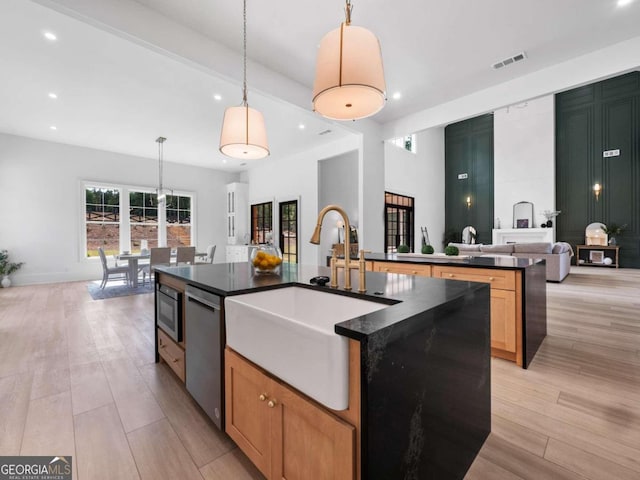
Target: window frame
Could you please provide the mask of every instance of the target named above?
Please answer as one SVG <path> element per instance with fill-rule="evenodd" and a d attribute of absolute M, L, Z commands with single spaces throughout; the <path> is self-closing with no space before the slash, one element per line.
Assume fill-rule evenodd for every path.
<path fill-rule="evenodd" d="M 249 212 L 250 216 L 250 240 L 252 244 L 262 244 L 267 243 L 267 233 L 271 231 L 272 240 L 273 242 L 274 224 L 274 200 L 269 200 L 264 202 L 252 203 L 250 206 Z M 255 224 L 261 216 L 254 216 L 254 208 L 265 208 L 268 204 L 270 207 L 270 228 L 260 228 Z M 261 233 L 264 241 L 260 242 L 259 239 Z M 262 218 L 266 218 L 263 214 Z"/>
<path fill-rule="evenodd" d="M 407 212 L 409 217 L 408 223 L 408 232 L 402 232 L 405 234 L 396 233 L 395 237 L 398 241 L 403 235 L 407 237 L 409 249 L 410 253 L 415 251 L 415 197 L 410 196 L 387 191 L 385 191 L 384 210 L 384 253 L 396 253 L 398 245 L 390 245 L 389 242 L 390 235 L 389 230 L 390 221 L 389 214 L 389 208 L 396 209 L 398 213 L 401 211 Z M 403 203 L 395 202 L 394 204 L 391 200 L 399 198 L 406 199 Z M 395 222 L 398 226 L 401 223 L 398 216 Z M 399 228 L 395 229 L 399 232 Z"/>
<path fill-rule="evenodd" d="M 131 249 L 130 192 L 156 193 L 156 189 L 152 187 L 109 182 L 94 180 L 79 180 L 78 195 L 79 241 L 78 246 L 78 259 L 82 262 L 92 262 L 99 261 L 99 256 L 87 256 L 86 207 L 86 188 L 100 188 L 120 190 L 120 202 L 119 206 L 120 218 L 119 252 Z M 197 237 L 197 197 L 196 192 L 181 190 L 174 190 L 171 195 L 186 197 L 190 197 L 191 215 L 190 219 L 191 231 L 191 245 L 194 245 Z M 166 219 L 166 201 L 163 213 L 158 212 L 158 243 L 161 237 L 161 229 L 164 228 L 166 237 L 167 224 Z"/>
<path fill-rule="evenodd" d="M 286 257 L 292 254 L 285 254 L 284 243 L 284 230 L 282 210 L 283 206 L 288 205 L 295 204 L 296 212 L 295 221 L 296 235 L 295 248 L 296 246 L 295 260 L 296 265 L 300 263 L 300 203 L 299 199 L 295 198 L 296 199 L 278 200 L 278 219 L 277 223 L 278 227 L 278 237 L 279 241 L 278 243 L 283 256 L 283 261 L 290 263 Z"/>
<path fill-rule="evenodd" d="M 123 216 L 123 211 L 122 206 L 123 202 L 124 190 L 120 187 L 116 185 L 99 182 L 88 182 L 83 185 L 81 192 L 81 201 L 82 221 L 81 236 L 82 240 L 81 247 L 85 259 L 99 258 L 99 255 L 90 256 L 88 255 L 87 234 L 87 226 L 92 224 L 97 225 L 104 224 L 104 222 L 94 221 L 87 221 L 86 216 L 87 209 L 86 192 L 89 189 L 111 190 L 118 191 L 119 200 L 117 205 L 118 209 L 118 222 L 108 222 L 110 223 L 118 225 L 118 248 L 120 251 L 120 245 L 122 244 L 123 232 L 122 220 Z"/>
<path fill-rule="evenodd" d="M 411 134 L 389 140 L 389 142 L 393 145 L 404 150 L 413 154 L 417 154 L 416 134 Z"/>

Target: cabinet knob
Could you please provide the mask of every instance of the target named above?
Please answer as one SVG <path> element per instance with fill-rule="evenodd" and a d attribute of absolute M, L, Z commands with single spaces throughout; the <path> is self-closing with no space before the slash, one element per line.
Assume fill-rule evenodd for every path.
<path fill-rule="evenodd" d="M 451 278 L 455 277 L 453 276 L 455 275 L 450 273 L 449 276 Z"/>
<path fill-rule="evenodd" d="M 176 358 L 172 360 L 172 363 L 176 363 L 180 360 L 177 358 Z"/>
<path fill-rule="evenodd" d="M 384 270 L 385 272 L 389 272 L 389 268 L 385 268 Z"/>
<path fill-rule="evenodd" d="M 417 273 L 419 272 L 414 270 L 412 273 L 415 275 L 419 274 Z"/>
<path fill-rule="evenodd" d="M 491 281 L 494 281 L 495 278 L 493 277 L 489 277 L 490 282 Z"/>
<path fill-rule="evenodd" d="M 260 394 L 259 396 L 259 400 L 264 402 L 266 399 L 268 397 L 264 394 Z"/>
<path fill-rule="evenodd" d="M 277 402 L 274 400 L 269 400 L 269 402 L 267 404 L 269 408 L 274 408 Z"/>

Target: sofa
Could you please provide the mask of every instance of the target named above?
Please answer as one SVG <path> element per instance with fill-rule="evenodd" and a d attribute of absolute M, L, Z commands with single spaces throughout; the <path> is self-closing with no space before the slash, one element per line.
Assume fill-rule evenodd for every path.
<path fill-rule="evenodd" d="M 480 256 L 511 256 L 520 258 L 543 259 L 546 261 L 546 280 L 552 282 L 562 282 L 569 272 L 571 263 L 571 257 L 574 255 L 572 247 L 566 242 L 558 242 L 554 243 L 546 242 L 534 242 L 530 243 L 516 243 L 501 245 L 468 244 L 460 243 L 448 243 L 458 248 L 461 255 Z"/>

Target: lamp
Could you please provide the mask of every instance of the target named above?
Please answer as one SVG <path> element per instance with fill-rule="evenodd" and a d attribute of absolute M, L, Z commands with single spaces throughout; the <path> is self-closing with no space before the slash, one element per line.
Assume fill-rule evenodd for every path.
<path fill-rule="evenodd" d="M 345 20 L 340 27 L 327 33 L 322 39 L 318 50 L 313 95 L 313 110 L 325 117 L 337 120 L 355 120 L 370 116 L 383 109 L 386 99 L 384 74 L 380 44 L 375 35 L 364 27 L 351 26 L 351 15 L 352 9 L 351 0 L 346 0 Z"/>
<path fill-rule="evenodd" d="M 166 196 L 167 194 L 163 187 L 163 144 L 167 139 L 164 137 L 159 137 L 155 140 L 158 144 L 159 153 L 158 158 L 159 158 L 158 179 L 158 187 L 156 190 L 157 200 L 158 204 L 166 200 Z M 174 192 L 171 190 L 172 194 Z"/>
<path fill-rule="evenodd" d="M 593 190 L 597 201 L 599 200 L 599 196 L 601 192 L 602 188 L 600 184 L 599 183 L 595 183 L 593 187 Z"/>
<path fill-rule="evenodd" d="M 244 72 L 243 81 L 243 97 L 241 106 L 228 107 L 225 111 L 221 133 L 219 151 L 227 156 L 239 159 L 260 159 L 269 155 L 269 150 L 263 114 L 257 110 L 249 107 L 247 100 L 247 60 L 246 45 L 247 41 L 246 30 L 246 0 L 243 1 L 243 68 Z"/>

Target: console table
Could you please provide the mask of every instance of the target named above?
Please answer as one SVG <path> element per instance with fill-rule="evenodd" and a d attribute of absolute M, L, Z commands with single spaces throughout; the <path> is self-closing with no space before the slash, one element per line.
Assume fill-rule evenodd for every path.
<path fill-rule="evenodd" d="M 577 245 L 576 266 L 589 265 L 587 266 L 619 267 L 619 246 L 615 246 L 611 245 L 607 246 L 601 245 Z M 610 258 L 612 262 L 611 264 L 604 263 L 604 258 Z"/>

